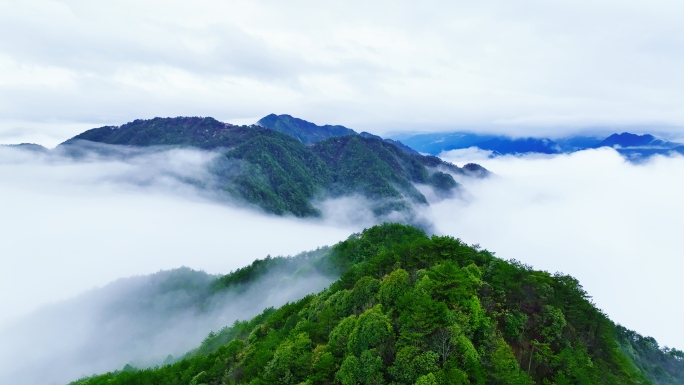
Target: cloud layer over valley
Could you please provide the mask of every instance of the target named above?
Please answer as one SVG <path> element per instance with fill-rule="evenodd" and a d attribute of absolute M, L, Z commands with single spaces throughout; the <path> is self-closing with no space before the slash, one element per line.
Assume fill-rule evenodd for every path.
<path fill-rule="evenodd" d="M 439 232 L 461 238 L 469 244 L 477 243 L 505 259 L 516 259 L 537 268 L 553 272 L 560 271 L 578 278 L 599 307 L 613 320 L 642 334 L 655 337 L 661 344 L 680 348 L 684 347 L 684 337 L 681 332 L 681 321 L 684 317 L 684 310 L 677 305 L 682 293 L 680 284 L 684 263 L 682 252 L 681 234 L 684 224 L 684 157 L 655 157 L 644 164 L 634 165 L 611 149 L 604 148 L 557 156 L 502 157 L 489 159 L 476 155 L 477 161 L 497 176 L 484 180 L 462 181 L 469 192 L 467 200 L 444 201 L 432 204 L 430 216 Z M 442 159 L 463 161 L 463 154 L 444 153 Z"/>
<path fill-rule="evenodd" d="M 318 202 L 325 218 L 307 220 L 266 215 L 254 207 L 244 207 L 228 201 L 217 202 L 208 192 L 194 187 L 213 183 L 207 168 L 217 153 L 184 149 L 151 148 L 143 151 L 109 146 L 107 157 L 88 152 L 78 160 L 53 154 L 0 147 L 0 171 L 3 219 L 0 223 L 2 256 L 0 274 L 1 337 L 6 342 L 0 356 L 33 357 L 25 362 L 63 362 L 74 371 L 50 370 L 65 379 L 115 369 L 132 360 L 141 365 L 157 363 L 167 354 L 178 354 L 196 345 L 207 332 L 232 323 L 235 318 L 247 318 L 270 306 L 324 287 L 330 281 L 308 282 L 283 297 L 241 301 L 238 307 L 232 298 L 219 303 L 214 311 L 197 318 L 194 310 L 172 309 L 164 306 L 177 300 L 173 295 L 160 301 L 147 323 L 134 321 L 147 313 L 124 310 L 109 320 L 113 308 L 126 304 L 127 296 L 137 296 L 151 277 L 135 277 L 68 299 L 93 287 L 100 287 L 119 278 L 186 266 L 213 274 L 223 274 L 269 255 L 289 255 L 334 243 L 376 222 L 363 198 L 345 197 Z M 560 271 L 577 277 L 598 305 L 615 321 L 642 334 L 654 336 L 661 344 L 684 348 L 679 327 L 683 312 L 673 304 L 681 291 L 677 285 L 683 265 L 679 256 L 679 232 L 683 227 L 684 157 L 655 157 L 640 165 L 631 164 L 613 150 L 605 148 L 566 155 L 488 158 L 484 153 L 463 151 L 442 154 L 442 159 L 462 165 L 471 157 L 496 174 L 485 180 L 455 177 L 465 188 L 454 197 L 437 196 L 426 186 L 417 186 L 430 202 L 430 207 L 416 207 L 418 217 L 437 233 L 458 237 L 470 244 L 478 243 L 505 259 L 515 259 L 541 270 Z M 122 330 L 127 330 L 107 353 L 97 357 L 86 353 Z M 136 332 L 148 336 L 150 349 L 140 349 L 131 337 Z M 0 379 L 17 369 L 9 358 L 0 370 Z M 169 322 L 156 324 L 155 317 L 169 310 Z M 41 350 L 32 351 L 31 339 L 42 339 Z M 131 321 L 143 329 L 136 331 L 125 326 Z"/>
<path fill-rule="evenodd" d="M 0 247 L 3 251 L 0 273 L 0 305 L 3 309 L 0 324 L 41 304 L 63 299 L 122 277 L 184 266 L 213 273 L 225 273 L 268 255 L 287 255 L 338 242 L 359 229 L 354 227 L 332 226 L 316 221 L 270 216 L 250 208 L 217 203 L 205 197 L 190 185 L 178 180 L 205 181 L 209 178 L 205 166 L 214 153 L 185 150 L 158 151 L 126 159 L 94 159 L 77 161 L 4 147 L 0 149 L 0 195 L 4 196 L 0 204 L 3 219 L 0 223 Z"/>

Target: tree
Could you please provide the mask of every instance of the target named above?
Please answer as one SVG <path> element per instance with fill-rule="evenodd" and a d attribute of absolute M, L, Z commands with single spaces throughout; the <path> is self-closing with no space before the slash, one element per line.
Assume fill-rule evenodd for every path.
<path fill-rule="evenodd" d="M 447 361 L 454 350 L 455 346 L 453 342 L 453 338 L 454 334 L 452 330 L 446 327 L 443 327 L 438 329 L 432 334 L 432 338 L 430 346 L 433 351 L 437 352 L 441 358 L 443 364 Z"/>

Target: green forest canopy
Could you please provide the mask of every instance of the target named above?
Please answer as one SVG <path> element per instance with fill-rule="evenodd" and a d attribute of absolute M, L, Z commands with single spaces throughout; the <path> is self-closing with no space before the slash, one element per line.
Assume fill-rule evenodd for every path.
<path fill-rule="evenodd" d="M 326 269 L 342 274 L 328 289 L 277 309 L 270 308 L 250 321 L 240 321 L 216 333 L 211 333 L 200 346 L 178 362 L 165 366 L 140 370 L 133 368 L 75 381 L 74 385 L 133 384 L 407 384 L 680 384 L 684 382 L 684 352 L 674 349 L 660 348 L 654 339 L 642 336 L 614 323 L 594 305 L 577 280 L 564 274 L 539 271 L 516 261 L 506 261 L 496 257 L 491 252 L 467 245 L 452 237 L 428 236 L 420 230 L 399 224 L 384 224 L 366 230 L 336 245 L 312 264 L 325 262 Z M 243 270 L 238 278 L 222 280 L 227 285 L 256 273 Z M 272 259 L 253 268 L 259 271 L 271 263 Z"/>

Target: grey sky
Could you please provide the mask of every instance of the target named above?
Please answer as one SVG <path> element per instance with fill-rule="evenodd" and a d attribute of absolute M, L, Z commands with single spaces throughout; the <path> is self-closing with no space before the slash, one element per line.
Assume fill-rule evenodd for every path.
<path fill-rule="evenodd" d="M 269 113 L 287 113 L 319 123 L 341 124 L 373 132 L 469 129 L 502 132 L 514 135 L 540 134 L 553 136 L 594 127 L 626 127 L 635 130 L 677 131 L 684 123 L 684 26 L 681 22 L 684 4 L 674 1 L 483 1 L 479 2 L 445 1 L 308 2 L 222 1 L 182 2 L 152 1 L 105 1 L 0 1 L 0 143 L 30 140 L 52 145 L 93 125 L 120 124 L 138 118 L 186 115 L 212 116 L 225 121 L 251 122 Z"/>

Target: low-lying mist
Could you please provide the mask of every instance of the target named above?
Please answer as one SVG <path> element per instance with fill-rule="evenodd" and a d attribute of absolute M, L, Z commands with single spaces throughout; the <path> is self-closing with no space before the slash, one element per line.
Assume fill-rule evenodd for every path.
<path fill-rule="evenodd" d="M 92 290 L 67 301 L 44 307 L 15 324 L 0 332 L 3 346 L 0 350 L 0 382 L 10 384 L 64 384 L 84 376 L 119 369 L 128 364 L 141 368 L 172 362 L 199 345 L 209 332 L 218 330 L 238 320 L 249 319 L 271 306 L 277 307 L 323 289 L 332 282 L 332 278 L 315 275 L 299 280 L 289 279 L 276 269 L 251 284 L 246 290 L 238 292 L 227 290 L 216 292 L 211 289 L 216 277 L 186 268 L 181 268 L 149 275 L 120 279 L 100 289 Z"/>
<path fill-rule="evenodd" d="M 168 354 L 181 354 L 194 347 L 211 331 L 230 324 L 236 319 L 250 318 L 268 306 L 276 306 L 322 289 L 330 279 L 313 279 L 294 283 L 286 290 L 268 294 L 267 286 L 236 298 L 220 298 L 211 312 L 197 313 L 183 290 L 155 298 L 153 306 L 134 308 L 125 306 L 145 299 L 145 286 L 155 279 L 143 276 L 118 281 L 100 290 L 92 290 L 73 299 L 69 298 L 122 277 L 142 275 L 184 266 L 214 274 L 224 274 L 270 255 L 287 255 L 338 242 L 359 229 L 325 222 L 267 215 L 256 208 L 217 198 L 201 187 L 213 182 L 207 167 L 217 154 L 205 151 L 155 148 L 145 149 L 107 148 L 108 152 L 84 150 L 75 158 L 56 151 L 42 152 L 2 146 L 0 150 L 0 205 L 0 247 L 2 251 L 0 263 L 0 382 L 35 384 L 64 383 L 83 375 L 119 369 L 128 361 L 141 366 L 160 364 Z M 205 272 L 196 273 L 209 279 Z"/>
<path fill-rule="evenodd" d="M 210 273 L 226 273 L 267 255 L 289 255 L 340 241 L 359 228 L 317 221 L 267 215 L 255 208 L 228 202 L 218 203 L 193 186 L 206 182 L 210 177 L 205 165 L 216 155 L 210 152 L 177 149 L 169 150 L 153 149 L 149 152 L 123 156 L 102 157 L 92 154 L 78 159 L 0 146 L 0 210 L 2 217 L 0 224 L 0 248 L 2 252 L 0 275 L 0 325 L 43 304 L 65 299 L 97 286 L 101 286 L 118 278 L 185 266 Z"/>
<path fill-rule="evenodd" d="M 466 199 L 433 202 L 427 214 L 439 232 L 457 237 L 470 244 L 479 244 L 505 259 L 516 259 L 534 267 L 552 272 L 560 271 L 577 277 L 598 306 L 613 320 L 644 335 L 654 336 L 663 345 L 684 348 L 684 334 L 681 328 L 684 311 L 679 305 L 682 289 L 680 284 L 684 270 L 681 236 L 684 225 L 684 157 L 655 156 L 645 163 L 636 165 L 627 161 L 612 149 L 603 148 L 556 156 L 499 157 L 491 159 L 474 152 L 476 161 L 494 173 L 494 177 L 482 180 L 460 180 L 467 190 Z M 444 160 L 462 163 L 466 161 L 462 152 L 447 153 L 441 155 Z"/>
<path fill-rule="evenodd" d="M 1 235 L 0 304 L 3 309 L 0 322 L 0 383 L 35 375 L 29 383 L 63 383 L 81 376 L 118 369 L 127 362 L 140 367 L 160 364 L 168 354 L 178 355 L 198 345 L 208 332 L 230 324 L 236 319 L 247 319 L 271 305 L 275 306 L 319 290 L 329 283 L 329 278 L 291 283 L 293 288 L 276 297 L 268 294 L 273 282 L 243 296 L 219 298 L 209 311 L 198 312 L 192 290 L 154 292 L 155 284 L 172 272 L 144 275 L 185 266 L 197 270 L 187 274 L 198 286 L 214 278 L 209 274 L 225 274 L 267 255 L 288 255 L 335 243 L 382 220 L 411 221 L 432 232 L 454 236 L 470 244 L 478 243 L 505 259 L 517 259 L 536 268 L 567 273 L 579 278 L 596 303 L 615 321 L 676 348 L 684 347 L 679 324 L 684 313 L 674 303 L 681 289 L 676 286 L 684 264 L 678 257 L 678 233 L 684 221 L 684 157 L 655 157 L 639 166 L 628 162 L 612 149 L 589 150 L 568 155 L 488 158 L 488 153 L 461 151 L 442 154 L 443 159 L 461 165 L 473 160 L 496 174 L 484 180 L 453 175 L 464 188 L 452 197 L 436 194 L 427 186 L 416 186 L 431 204 L 415 206 L 410 218 L 400 213 L 380 219 L 371 213 L 372 203 L 356 195 L 316 202 L 324 218 L 302 219 L 264 214 L 258 208 L 211 195 L 212 174 L 206 169 L 219 153 L 185 149 L 144 149 L 110 148 L 93 152 L 86 148 L 76 159 L 57 152 L 44 153 L 0 146 Z M 32 371 L 36 364 L 44 368 L 40 377 Z"/>

